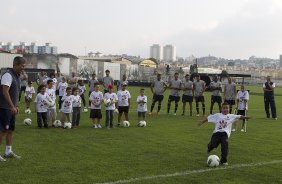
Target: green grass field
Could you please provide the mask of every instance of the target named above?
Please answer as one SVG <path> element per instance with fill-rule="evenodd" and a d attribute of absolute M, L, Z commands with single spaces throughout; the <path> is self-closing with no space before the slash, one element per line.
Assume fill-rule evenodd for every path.
<path fill-rule="evenodd" d="M 13 151 L 22 156 L 21 160 L 10 159 L 6 162 L 0 163 L 0 184 L 14 183 L 22 184 L 53 183 L 81 183 L 85 184 L 111 182 L 122 180 L 129 183 L 161 183 L 237 183 L 241 184 L 250 183 L 282 183 L 282 137 L 282 124 L 281 119 L 275 120 L 265 118 L 262 95 L 250 95 L 249 115 L 253 117 L 248 123 L 247 133 L 236 132 L 232 134 L 229 140 L 229 166 L 225 167 L 221 166 L 215 169 L 209 169 L 206 165 L 207 154 L 206 146 L 210 139 L 214 127 L 213 124 L 206 124 L 201 127 L 197 127 L 198 117 L 180 116 L 182 109 L 182 104 L 180 104 L 177 116 L 165 115 L 168 93 L 163 102 L 161 117 L 157 117 L 155 111 L 151 117 L 147 117 L 147 127 L 143 128 L 137 127 L 136 99 L 139 91 L 138 87 L 129 88 L 132 95 L 132 104 L 130 115 L 131 128 L 93 129 L 88 113 L 82 113 L 81 126 L 77 129 L 68 130 L 51 128 L 47 129 L 37 129 L 36 122 L 36 114 L 28 115 L 23 113 L 25 105 L 21 102 L 21 112 L 17 117 L 17 126 L 14 136 Z M 279 116 L 282 103 L 281 96 L 276 96 L 277 111 Z M 32 126 L 26 126 L 21 123 L 27 116 L 33 120 Z M 209 112 L 210 102 L 210 93 L 206 93 L 206 112 Z M 152 96 L 150 90 L 146 88 L 146 94 L 149 100 L 148 108 L 150 108 Z M 261 87 L 248 87 L 251 91 L 263 93 Z M 220 147 L 211 153 L 220 156 Z M 1 144 L 0 153 L 4 154 L 5 144 Z M 282 88 L 277 88 L 276 93 L 282 95 Z M 102 126 L 105 122 L 105 114 L 103 113 Z M 115 125 L 117 122 L 117 115 L 115 114 Z M 215 105 L 214 111 L 218 109 Z"/>

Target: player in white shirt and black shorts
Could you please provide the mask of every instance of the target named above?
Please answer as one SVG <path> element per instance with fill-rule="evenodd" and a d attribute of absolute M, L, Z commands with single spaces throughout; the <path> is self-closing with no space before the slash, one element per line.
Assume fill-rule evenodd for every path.
<path fill-rule="evenodd" d="M 171 105 L 171 101 L 172 103 L 174 100 L 175 104 L 174 114 L 175 116 L 178 108 L 178 102 L 180 101 L 180 97 L 179 92 L 181 89 L 182 82 L 181 81 L 179 78 L 179 73 L 176 72 L 174 75 L 174 79 L 172 79 L 169 83 L 170 93 L 167 106 L 167 114 L 169 114 Z"/>
<path fill-rule="evenodd" d="M 185 75 L 185 79 L 182 83 L 182 87 L 183 91 L 184 91 L 182 96 L 183 110 L 182 116 L 184 116 L 185 112 L 186 103 L 188 102 L 190 107 L 190 116 L 192 116 L 192 110 L 193 94 L 193 83 L 190 79 L 188 74 Z"/>
<path fill-rule="evenodd" d="M 118 113 L 119 111 L 118 120 L 118 126 L 120 126 L 120 125 L 121 118 L 124 112 L 125 115 L 125 120 L 128 121 L 129 121 L 128 113 L 129 111 L 130 106 L 130 102 L 131 96 L 129 91 L 127 89 L 126 91 L 127 83 L 123 83 L 122 88 L 123 89 L 117 92 L 118 102 Z"/>
<path fill-rule="evenodd" d="M 205 100 L 204 96 L 205 88 L 205 82 L 202 80 L 200 80 L 200 75 L 198 74 L 195 75 L 196 80 L 194 82 L 193 89 L 193 93 L 195 98 L 196 104 L 196 109 L 197 113 L 196 117 L 197 116 L 201 115 L 199 113 L 199 102 L 203 103 L 202 104 L 202 107 L 203 115 L 205 115 Z"/>
<path fill-rule="evenodd" d="M 212 91 L 211 102 L 210 110 L 210 114 L 214 114 L 211 112 L 213 111 L 213 107 L 215 103 L 218 103 L 219 111 L 220 112 L 221 110 L 222 98 L 221 96 L 222 86 L 220 81 L 218 81 L 218 77 L 216 74 L 213 78 L 213 80 L 210 84 L 210 90 Z"/>
<path fill-rule="evenodd" d="M 247 116 L 248 106 L 249 97 L 249 93 L 246 89 L 245 91 L 245 86 L 243 85 L 241 85 L 241 89 L 242 90 L 238 91 L 237 96 L 237 115 L 240 115 Z M 246 132 L 246 121 L 247 120 L 243 119 L 242 128 L 241 127 L 241 132 Z M 232 131 L 236 131 L 237 126 L 237 122 L 233 124 L 233 128 Z"/>
<path fill-rule="evenodd" d="M 228 165 L 227 160 L 229 145 L 228 140 L 230 136 L 231 132 L 232 124 L 237 121 L 241 119 L 248 119 L 250 118 L 242 115 L 239 115 L 229 114 L 229 104 L 223 102 L 222 106 L 221 113 L 217 113 L 209 116 L 202 121 L 200 121 L 198 125 L 200 126 L 206 122 L 213 123 L 215 124 L 215 128 L 213 132 L 213 134 L 209 143 L 207 152 L 210 153 L 213 149 L 218 147 L 219 144 L 221 144 L 221 158 L 220 163 L 224 165 Z"/>
<path fill-rule="evenodd" d="M 102 128 L 100 122 L 100 120 L 102 119 L 101 106 L 102 102 L 103 104 L 103 94 L 100 90 L 100 87 L 98 83 L 96 83 L 94 87 L 94 91 L 90 94 L 89 100 L 91 103 L 90 109 L 91 107 L 90 117 L 92 120 L 93 124 L 93 128 Z M 96 121 L 97 119 L 97 123 Z"/>

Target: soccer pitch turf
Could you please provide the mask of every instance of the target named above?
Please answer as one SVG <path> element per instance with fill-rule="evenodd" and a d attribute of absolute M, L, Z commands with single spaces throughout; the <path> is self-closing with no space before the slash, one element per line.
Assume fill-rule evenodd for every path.
<path fill-rule="evenodd" d="M 197 122 L 203 117 L 195 117 L 195 103 L 193 103 L 194 117 L 188 117 L 188 108 L 185 116 L 179 116 L 182 112 L 182 103 L 179 103 L 177 116 L 166 114 L 168 91 L 167 89 L 165 96 L 160 117 L 156 115 L 157 103 L 152 116 L 147 117 L 147 127 L 143 128 L 137 127 L 136 99 L 139 93 L 139 87 L 129 87 L 132 97 L 132 104 L 129 117 L 131 125 L 129 128 L 99 129 L 93 129 L 89 113 L 82 113 L 80 128 L 67 130 L 54 128 L 44 129 L 37 129 L 36 116 L 34 112 L 34 105 L 32 105 L 32 115 L 23 114 L 25 106 L 23 98 L 20 104 L 21 111 L 17 118 L 17 126 L 14 135 L 13 151 L 22 156 L 21 160 L 9 159 L 5 162 L 0 163 L 0 184 L 17 183 L 31 184 L 40 183 L 81 183 L 85 184 L 96 183 L 199 183 L 282 183 L 282 137 L 282 122 L 280 118 L 282 101 L 280 96 L 275 96 L 278 116 L 278 120 L 265 119 L 262 88 L 258 86 L 246 86 L 251 91 L 248 115 L 253 118 L 248 121 L 246 134 L 239 131 L 232 133 L 229 142 L 229 154 L 228 158 L 229 166 L 225 167 L 211 168 L 207 167 L 206 162 L 207 157 L 206 148 L 212 134 L 214 124 L 208 124 L 198 127 Z M 206 115 L 209 111 L 211 94 L 206 92 Z M 150 89 L 146 88 L 145 93 L 148 97 L 148 109 L 150 109 L 152 95 Z M 34 121 L 31 126 L 26 126 L 22 123 L 25 118 L 30 118 Z M 4 139 L 0 149 L 0 155 L 4 153 L 5 146 Z M 220 146 L 211 153 L 220 156 Z M 276 94 L 282 95 L 282 88 L 276 88 Z M 102 124 L 104 128 L 105 120 L 105 113 L 102 109 L 103 115 Z M 117 125 L 117 113 L 115 115 L 113 124 Z M 218 105 L 214 105 L 214 112 L 218 111 Z M 253 96 L 252 92 L 261 93 Z M 171 112 L 174 108 L 174 103 L 172 103 Z M 242 126 L 240 122 L 238 127 Z"/>

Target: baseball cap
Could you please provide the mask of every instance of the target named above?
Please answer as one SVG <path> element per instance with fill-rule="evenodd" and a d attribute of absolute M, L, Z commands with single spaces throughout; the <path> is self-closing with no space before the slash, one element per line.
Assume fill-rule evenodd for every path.
<path fill-rule="evenodd" d="M 111 85 L 108 85 L 108 89 L 113 89 L 113 85 L 109 84 Z"/>

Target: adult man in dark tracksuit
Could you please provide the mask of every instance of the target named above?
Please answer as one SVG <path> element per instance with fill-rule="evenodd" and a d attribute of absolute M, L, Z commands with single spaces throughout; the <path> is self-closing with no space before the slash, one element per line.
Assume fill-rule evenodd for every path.
<path fill-rule="evenodd" d="M 270 118 L 269 107 L 270 105 L 272 116 L 272 118 L 275 120 L 277 120 L 276 107 L 274 97 L 274 93 L 275 83 L 272 82 L 270 76 L 267 76 L 267 81 L 265 82 L 263 86 L 264 94 L 264 100 L 265 110 L 267 118 Z"/>
<path fill-rule="evenodd" d="M 13 64 L 13 68 L 5 73 L 2 77 L 1 79 L 0 92 L 0 128 L 0 144 L 2 143 L 2 139 L 5 135 L 6 139 L 6 150 L 4 156 L 4 158 L 0 156 L 0 162 L 3 161 L 7 161 L 4 159 L 7 158 L 15 158 L 20 159 L 21 157 L 15 154 L 12 150 L 12 134 L 15 129 L 15 117 L 19 112 L 18 103 L 19 99 L 20 87 L 20 73 L 24 71 L 25 65 L 25 59 L 19 56 L 14 58 Z"/>

